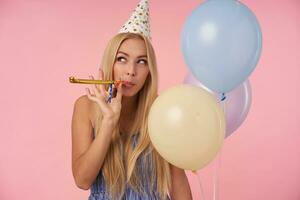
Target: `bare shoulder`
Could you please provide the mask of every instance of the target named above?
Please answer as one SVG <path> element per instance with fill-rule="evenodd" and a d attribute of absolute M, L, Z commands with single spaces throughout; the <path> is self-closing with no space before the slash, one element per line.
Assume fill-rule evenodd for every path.
<path fill-rule="evenodd" d="M 95 102 L 91 101 L 87 96 L 88 95 L 82 95 L 76 99 L 74 105 L 74 110 L 76 110 L 81 113 L 79 114 L 87 117 L 87 118 L 92 124 L 93 126 L 94 122 L 93 124 L 95 113 L 93 107 L 95 106 Z"/>
<path fill-rule="evenodd" d="M 91 100 L 88 99 L 87 95 L 82 95 L 75 100 L 74 104 L 72 120 L 72 132 L 74 132 L 74 127 L 75 129 L 75 130 L 80 129 L 82 129 L 83 126 L 86 130 L 86 128 L 91 129 L 91 113 L 90 109 L 91 105 Z"/>
<path fill-rule="evenodd" d="M 73 165 L 75 160 L 76 160 L 87 150 L 93 139 L 93 129 L 91 121 L 91 113 L 90 109 L 92 101 L 88 99 L 87 95 L 82 95 L 75 100 L 73 113 L 72 120 L 72 157 Z"/>
<path fill-rule="evenodd" d="M 84 107 L 82 108 L 88 109 L 89 105 L 91 104 L 91 100 L 86 96 L 88 95 L 82 95 L 80 96 L 75 100 L 75 104 L 74 105 L 78 107 L 78 106 L 80 107 Z"/>

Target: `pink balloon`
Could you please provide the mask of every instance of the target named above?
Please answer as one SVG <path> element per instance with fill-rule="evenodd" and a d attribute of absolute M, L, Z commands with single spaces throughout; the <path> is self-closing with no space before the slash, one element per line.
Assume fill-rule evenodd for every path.
<path fill-rule="evenodd" d="M 231 91 L 225 94 L 225 98 L 222 102 L 220 96 L 220 94 L 214 92 L 205 86 L 199 81 L 190 73 L 188 73 L 185 78 L 183 82 L 186 84 L 190 84 L 193 85 L 203 88 L 218 98 L 224 109 L 226 121 L 226 129 L 225 138 L 232 134 L 245 120 L 248 114 L 250 107 L 252 98 L 251 88 L 249 80 L 247 80 Z"/>

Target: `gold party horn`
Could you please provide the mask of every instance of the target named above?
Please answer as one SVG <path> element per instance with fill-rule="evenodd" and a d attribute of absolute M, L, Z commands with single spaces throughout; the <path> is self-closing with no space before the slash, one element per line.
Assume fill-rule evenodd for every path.
<path fill-rule="evenodd" d="M 69 82 L 72 83 L 88 84 L 119 84 L 121 82 L 125 82 L 127 81 L 115 80 L 117 81 L 111 80 L 99 80 L 83 79 L 76 79 L 76 78 L 72 76 L 70 77 L 69 78 Z"/>

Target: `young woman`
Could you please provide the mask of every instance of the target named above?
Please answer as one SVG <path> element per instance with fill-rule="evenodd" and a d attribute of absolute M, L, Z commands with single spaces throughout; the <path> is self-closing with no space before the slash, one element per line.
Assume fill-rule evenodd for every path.
<path fill-rule="evenodd" d="M 127 199 L 134 200 L 156 199 L 161 200 L 169 199 L 176 200 L 191 200 L 192 196 L 187 178 L 183 170 L 172 165 L 161 157 L 151 144 L 147 127 L 148 112 L 157 95 L 158 78 L 155 54 L 154 50 L 149 39 L 142 34 L 134 33 L 118 33 L 109 42 L 104 52 L 101 68 L 99 72 L 99 79 L 108 80 L 123 80 L 130 83 L 117 85 L 114 89 L 116 93 L 110 102 L 107 102 L 108 95 L 106 91 L 108 86 L 94 84 L 91 91 L 87 88 L 87 95 L 83 95 L 75 101 L 72 122 L 72 170 L 76 185 L 80 188 L 86 190 L 91 189 L 89 200 Z"/>

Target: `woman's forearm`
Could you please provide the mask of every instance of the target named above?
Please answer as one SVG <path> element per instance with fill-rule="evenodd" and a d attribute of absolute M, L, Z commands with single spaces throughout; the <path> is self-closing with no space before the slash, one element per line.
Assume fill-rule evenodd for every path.
<path fill-rule="evenodd" d="M 115 126 L 112 125 L 110 120 L 103 120 L 100 128 L 98 133 L 86 152 L 75 161 L 74 170 L 74 176 L 77 186 L 85 190 L 89 189 L 91 185 L 97 176 L 102 166 L 110 144 L 113 130 Z"/>
<path fill-rule="evenodd" d="M 171 199 L 172 200 L 192 200 L 192 195 L 189 183 L 186 175 L 184 170 L 172 165 L 171 164 L 172 183 L 172 187 L 170 195 Z"/>
<path fill-rule="evenodd" d="M 192 195 L 189 183 L 187 178 L 186 177 L 187 176 L 182 177 L 182 182 L 178 183 L 174 183 L 178 185 L 174 186 L 176 189 L 176 191 L 174 191 L 172 200 L 192 200 Z"/>

